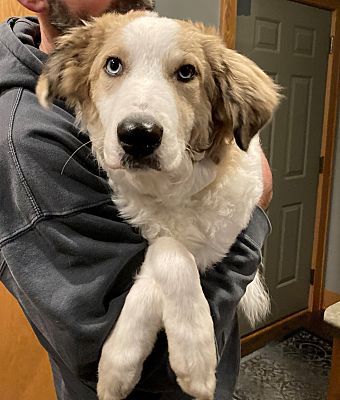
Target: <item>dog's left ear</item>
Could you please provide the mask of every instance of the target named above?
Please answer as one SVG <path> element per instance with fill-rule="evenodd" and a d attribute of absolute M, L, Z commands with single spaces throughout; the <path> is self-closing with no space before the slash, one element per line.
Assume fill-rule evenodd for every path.
<path fill-rule="evenodd" d="M 271 118 L 279 102 L 281 96 L 279 93 L 280 87 L 252 61 L 233 50 L 227 49 L 219 37 L 209 33 L 205 37 L 205 53 L 212 72 L 214 90 L 209 92 L 213 94 L 212 101 L 213 122 L 214 130 L 211 140 L 213 144 L 211 151 L 217 153 L 221 147 L 222 141 L 233 135 L 237 144 L 242 150 L 246 151 L 252 138 Z M 213 154 L 212 158 L 218 158 L 218 154 Z"/>
<path fill-rule="evenodd" d="M 91 63 L 88 61 L 94 58 L 94 50 L 89 48 L 94 45 L 91 39 L 93 32 L 91 23 L 84 23 L 84 25 L 79 27 L 73 28 L 67 34 L 62 36 L 59 40 L 44 66 L 36 87 L 36 94 L 41 105 L 47 108 L 55 98 L 61 98 L 66 99 L 69 106 L 76 108 L 79 102 L 84 102 L 88 96 L 89 90 L 89 84 L 88 80 Z"/>

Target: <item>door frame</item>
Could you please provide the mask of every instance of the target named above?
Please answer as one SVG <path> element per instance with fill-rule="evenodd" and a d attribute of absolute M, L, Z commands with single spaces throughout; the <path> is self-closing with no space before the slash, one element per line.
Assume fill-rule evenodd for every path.
<path fill-rule="evenodd" d="M 326 271 L 326 258 L 329 223 L 331 192 L 333 181 L 333 175 L 334 153 L 337 130 L 337 114 L 340 91 L 339 89 L 340 81 L 340 0 L 288 0 L 319 8 L 325 9 L 331 12 L 331 36 L 333 36 L 333 53 L 329 55 L 327 71 L 323 126 L 321 150 L 320 157 L 323 157 L 323 168 L 319 175 L 318 189 L 313 247 L 312 252 L 312 264 L 311 268 L 314 272 L 314 281 L 311 286 L 310 294 L 309 311 L 314 312 L 321 312 L 323 307 L 324 288 Z M 235 48 L 236 36 L 237 10 L 237 0 L 221 0 L 220 7 L 220 29 L 222 37 L 230 48 Z"/>
<path fill-rule="evenodd" d="M 314 271 L 314 282 L 311 288 L 310 305 L 310 310 L 317 313 L 322 311 L 323 307 L 324 291 L 326 271 L 326 261 L 330 211 L 331 209 L 331 194 L 333 183 L 333 168 L 335 153 L 335 149 L 337 130 L 337 119 L 338 105 L 340 92 L 339 88 L 340 82 L 340 4 L 339 0 L 293 0 L 306 5 L 327 9 L 331 12 L 331 36 L 333 36 L 333 52 L 329 56 L 327 73 L 324 112 L 321 152 L 320 157 L 323 157 L 323 171 L 319 176 L 318 194 L 316 212 L 313 249 L 312 262 L 312 268 Z"/>

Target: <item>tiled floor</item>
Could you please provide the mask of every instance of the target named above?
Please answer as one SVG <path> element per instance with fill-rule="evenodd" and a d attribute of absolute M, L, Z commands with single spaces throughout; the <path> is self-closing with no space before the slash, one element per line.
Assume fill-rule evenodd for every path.
<path fill-rule="evenodd" d="M 328 378 L 331 362 L 331 345 L 306 331 L 300 331 L 295 334 L 279 342 L 274 342 L 242 359 L 238 387 L 235 394 L 235 400 L 326 400 Z"/>

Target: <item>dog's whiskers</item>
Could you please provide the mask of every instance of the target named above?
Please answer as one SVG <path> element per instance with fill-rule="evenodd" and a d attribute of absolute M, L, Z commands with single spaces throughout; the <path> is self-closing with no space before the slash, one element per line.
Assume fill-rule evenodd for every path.
<path fill-rule="evenodd" d="M 69 162 L 79 150 L 91 143 L 91 140 L 89 140 L 89 141 L 83 144 L 75 150 L 67 160 L 64 165 L 61 171 L 61 174 L 62 176 L 66 167 Z"/>

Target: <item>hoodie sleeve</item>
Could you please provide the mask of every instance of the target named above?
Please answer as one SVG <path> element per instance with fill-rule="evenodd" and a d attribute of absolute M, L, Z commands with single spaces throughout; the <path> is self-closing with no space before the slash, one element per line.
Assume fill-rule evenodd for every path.
<path fill-rule="evenodd" d="M 114 219 L 115 211 L 112 205 L 103 205 L 62 217 L 50 218 L 39 222 L 27 232 L 8 242 L 0 251 L 4 262 L 1 280 L 16 298 L 38 335 L 40 340 L 52 357 L 67 367 L 72 374 L 83 380 L 95 382 L 98 362 L 102 344 L 117 320 L 134 277 L 143 261 L 146 243 L 139 235 L 135 234 L 127 224 Z"/>
<path fill-rule="evenodd" d="M 131 228 L 125 223 L 114 221 L 115 210 L 110 206 L 101 206 L 63 218 L 57 218 L 39 222 L 33 229 L 10 242 L 2 249 L 1 255 L 6 266 L 3 271 L 2 280 L 9 290 L 15 295 L 42 343 L 55 362 L 67 369 L 72 375 L 94 389 L 96 384 L 96 372 L 102 344 L 118 318 L 135 273 L 143 261 L 146 243 L 131 232 Z M 240 234 L 233 247 L 224 260 L 202 278 L 202 286 L 210 305 L 213 317 L 219 353 L 223 352 L 223 346 L 228 340 L 236 313 L 237 305 L 247 286 L 252 281 L 261 259 L 261 246 L 269 230 L 268 222 L 262 211 L 256 210 L 248 228 Z M 180 399 L 181 393 L 168 361 L 167 344 L 164 332 L 160 332 L 155 348 L 145 363 L 142 377 L 137 387 L 141 392 L 177 391 Z"/>
<path fill-rule="evenodd" d="M 236 241 L 223 261 L 217 265 L 214 269 L 208 271 L 201 279 L 202 287 L 210 306 L 215 328 L 215 334 L 219 353 L 223 352 L 223 346 L 227 339 L 230 332 L 231 326 L 230 322 L 235 316 L 238 304 L 245 293 L 247 287 L 253 280 L 256 274 L 258 268 L 262 261 L 262 247 L 267 236 L 271 230 L 271 224 L 266 214 L 260 207 L 256 207 L 248 226 L 238 237 Z"/>

